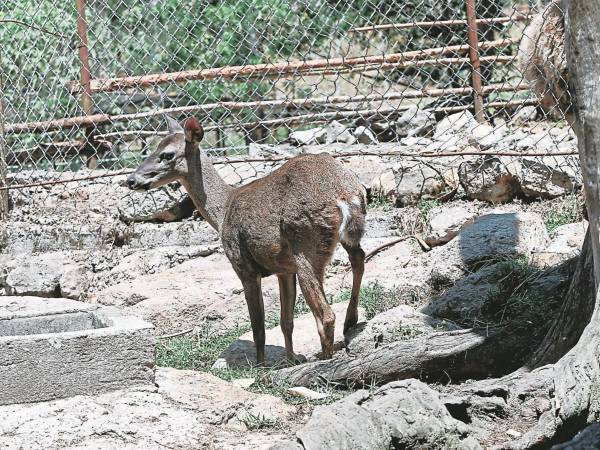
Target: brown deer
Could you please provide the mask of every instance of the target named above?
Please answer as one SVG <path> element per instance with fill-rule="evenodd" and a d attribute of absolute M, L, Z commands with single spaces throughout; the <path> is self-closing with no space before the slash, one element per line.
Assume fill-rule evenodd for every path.
<path fill-rule="evenodd" d="M 188 119 L 183 129 L 174 119 L 167 117 L 169 134 L 127 180 L 130 189 L 147 190 L 179 180 L 187 191 L 199 212 L 220 234 L 225 253 L 242 282 L 251 322 L 258 364 L 264 363 L 265 331 L 261 278 L 274 274 L 279 278 L 281 313 L 281 327 L 285 340 L 286 354 L 291 361 L 295 359 L 292 341 L 294 307 L 296 298 L 296 276 L 305 299 L 315 318 L 321 343 L 323 358 L 331 358 L 334 350 L 334 329 L 335 315 L 327 302 L 323 287 L 324 273 L 336 246 L 340 242 L 348 254 L 353 272 L 353 285 L 344 325 L 344 334 L 357 323 L 359 292 L 364 269 L 364 253 L 360 245 L 365 226 L 366 204 L 365 190 L 355 175 L 347 170 L 328 154 L 313 155 L 307 154 L 295 157 L 267 176 L 237 188 L 227 185 L 217 172 L 206 153 L 198 147 L 205 131 L 195 118 Z"/>

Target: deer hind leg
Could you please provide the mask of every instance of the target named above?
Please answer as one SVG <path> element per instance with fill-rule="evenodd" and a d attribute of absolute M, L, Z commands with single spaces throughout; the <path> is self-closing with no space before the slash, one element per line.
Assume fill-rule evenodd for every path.
<path fill-rule="evenodd" d="M 362 279 L 364 272 L 364 264 L 365 254 L 360 245 L 361 244 L 351 245 L 342 242 L 342 245 L 348 254 L 353 273 L 353 279 L 351 297 L 347 310 L 344 325 L 344 334 L 346 337 L 348 332 L 358 321 L 358 314 L 359 296 Z"/>
<path fill-rule="evenodd" d="M 303 255 L 296 256 L 297 274 L 300 287 L 305 299 L 315 318 L 321 343 L 323 359 L 328 359 L 333 356 L 334 346 L 334 337 L 335 315 L 327 302 L 323 288 L 324 268 L 312 263 Z"/>
<path fill-rule="evenodd" d="M 293 323 L 294 315 L 294 310 L 296 298 L 296 274 L 287 274 L 285 275 L 278 275 L 278 279 L 280 292 L 280 297 L 281 315 L 280 324 L 285 343 L 287 357 L 288 361 L 292 363 L 295 362 L 295 354 L 294 354 L 292 337 L 294 325 Z"/>
<path fill-rule="evenodd" d="M 264 312 L 264 306 L 261 285 L 261 278 L 257 276 L 242 277 L 242 282 L 250 318 L 256 351 L 257 364 L 263 364 L 265 360 L 265 335 Z"/>

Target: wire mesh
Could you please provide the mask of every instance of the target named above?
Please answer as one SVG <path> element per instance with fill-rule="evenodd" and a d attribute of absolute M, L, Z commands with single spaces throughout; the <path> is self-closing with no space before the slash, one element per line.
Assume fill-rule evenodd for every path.
<path fill-rule="evenodd" d="M 467 1 L 311 0 L 284 2 L 273 0 L 200 0 L 184 2 L 173 0 L 42 0 L 37 2 L 7 0 L 0 4 L 2 129 L 0 167 L 1 193 L 10 188 L 11 204 L 27 205 L 32 211 L 56 207 L 57 199 L 72 198 L 80 214 L 90 214 L 92 200 L 78 197 L 82 187 L 94 186 L 99 196 L 107 183 L 123 184 L 123 175 L 137 166 L 166 134 L 165 113 L 181 121 L 196 115 L 207 131 L 202 146 L 215 158 L 226 181 L 237 185 L 266 174 L 292 156 L 305 151 L 328 151 L 345 160 L 376 158 L 392 163 L 405 160 L 450 161 L 479 165 L 483 174 L 492 161 L 510 170 L 519 162 L 519 173 L 543 167 L 541 184 L 562 173 L 579 174 L 575 137 L 564 118 L 569 109 L 564 56 L 559 50 L 542 61 L 534 57 L 539 35 L 522 35 L 533 14 L 544 6 L 506 0 L 480 0 L 474 3 L 474 22 L 467 20 Z M 522 68 L 516 63 L 522 39 L 530 41 L 523 51 L 533 53 Z M 82 83 L 82 68 L 89 66 L 90 84 Z M 548 22 L 561 27 L 548 7 Z M 117 209 L 117 199 L 107 203 Z M 108 208 L 97 214 L 113 214 Z"/>

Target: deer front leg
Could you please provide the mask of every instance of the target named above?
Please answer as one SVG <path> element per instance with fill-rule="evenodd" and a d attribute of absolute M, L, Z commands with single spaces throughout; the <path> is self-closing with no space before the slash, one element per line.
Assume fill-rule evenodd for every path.
<path fill-rule="evenodd" d="M 358 321 L 358 309 L 360 288 L 364 271 L 364 264 L 365 254 L 360 245 L 353 247 L 343 244 L 342 244 L 344 248 L 348 253 L 353 273 L 353 281 L 350 301 L 348 305 L 344 326 L 344 335 L 346 336 L 348 332 Z"/>
<path fill-rule="evenodd" d="M 256 350 L 257 365 L 263 364 L 265 360 L 265 335 L 264 312 L 264 308 L 261 285 L 261 278 L 257 276 L 242 277 L 242 282 L 250 318 Z"/>
<path fill-rule="evenodd" d="M 287 274 L 285 275 L 278 275 L 278 279 L 280 292 L 280 299 L 281 313 L 280 324 L 283 336 L 284 336 L 287 358 L 289 363 L 296 363 L 295 353 L 294 355 L 292 336 L 294 326 L 293 322 L 294 316 L 294 310 L 296 298 L 296 274 Z"/>
<path fill-rule="evenodd" d="M 322 358 L 327 359 L 332 358 L 334 350 L 334 338 L 335 316 L 330 306 L 327 302 L 323 288 L 323 270 L 316 270 L 310 262 L 303 255 L 296 258 L 298 281 L 303 295 L 315 318 L 322 348 Z"/>

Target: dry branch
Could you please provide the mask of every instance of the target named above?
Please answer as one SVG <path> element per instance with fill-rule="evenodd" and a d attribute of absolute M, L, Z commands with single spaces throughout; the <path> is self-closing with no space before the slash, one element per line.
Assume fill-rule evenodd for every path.
<path fill-rule="evenodd" d="M 469 45 L 455 45 L 442 47 L 384 55 L 343 58 L 335 58 L 306 61 L 297 61 L 280 63 L 222 67 L 158 74 L 91 80 L 91 92 L 111 92 L 131 88 L 139 88 L 159 85 L 166 83 L 180 83 L 194 80 L 235 79 L 289 75 L 298 75 L 307 70 L 340 68 L 376 64 L 402 62 L 469 51 Z M 487 41 L 480 43 L 479 49 L 499 48 L 518 43 L 520 39 L 514 38 L 507 38 L 491 41 Z M 65 84 L 72 94 L 81 94 L 81 84 L 72 80 Z"/>

